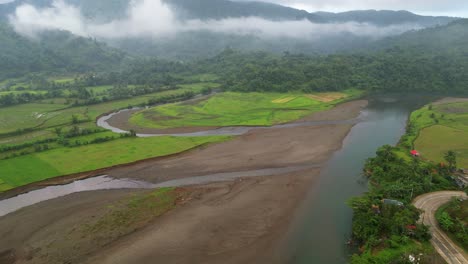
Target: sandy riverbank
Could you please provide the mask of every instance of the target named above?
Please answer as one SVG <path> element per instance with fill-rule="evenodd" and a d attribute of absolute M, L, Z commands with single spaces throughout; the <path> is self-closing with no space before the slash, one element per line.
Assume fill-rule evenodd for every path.
<path fill-rule="evenodd" d="M 136 231 L 103 244 L 96 243 L 100 234 L 91 234 L 85 237 L 78 236 L 75 231 L 88 220 L 98 216 L 111 202 L 127 196 L 134 191 L 108 191 L 80 193 L 42 203 L 26 208 L 0 219 L 0 263 L 11 263 L 15 259 L 20 263 L 80 263 L 84 262 L 93 263 L 274 263 L 280 260 L 280 249 L 283 236 L 298 205 L 317 178 L 320 169 L 309 169 L 304 171 L 268 177 L 248 178 L 242 180 L 185 188 L 190 199 L 166 214 L 153 220 L 149 225 L 139 227 Z M 352 125 L 333 125 L 271 129 L 257 129 L 224 143 L 210 146 L 172 157 L 130 165 L 105 171 L 109 176 L 141 179 L 155 183 L 167 180 L 221 172 L 240 171 L 314 163 L 323 163 L 338 149 Z M 342 104 L 331 110 L 311 115 L 307 120 L 339 120 L 356 117 L 365 105 L 366 101 L 356 101 Z"/>

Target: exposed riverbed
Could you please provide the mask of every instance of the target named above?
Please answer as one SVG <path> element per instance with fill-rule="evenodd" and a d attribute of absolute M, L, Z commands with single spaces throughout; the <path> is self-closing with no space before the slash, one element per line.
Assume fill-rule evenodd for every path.
<path fill-rule="evenodd" d="M 232 181 L 244 177 L 253 177 L 270 176 L 300 171 L 308 169 L 321 167 L 321 164 L 307 164 L 307 165 L 284 167 L 285 168 L 273 168 L 249 171 L 230 172 L 184 178 L 181 179 L 171 180 L 156 184 L 132 179 L 115 179 L 105 175 L 82 180 L 78 180 L 68 184 L 51 186 L 28 192 L 8 199 L 0 200 L 0 217 L 1 217 L 25 207 L 56 198 L 80 192 L 102 190 L 125 189 L 150 189 L 168 187 L 178 187 L 214 183 L 212 182 Z"/>

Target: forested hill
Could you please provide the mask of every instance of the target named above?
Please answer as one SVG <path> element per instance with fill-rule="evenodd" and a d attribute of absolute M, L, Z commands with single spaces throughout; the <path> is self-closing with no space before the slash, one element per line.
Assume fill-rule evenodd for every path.
<path fill-rule="evenodd" d="M 354 88 L 375 91 L 390 91 L 407 92 L 420 91 L 443 92 L 466 92 L 468 85 L 468 35 L 468 20 L 458 20 L 445 25 L 418 31 L 412 31 L 399 36 L 383 39 L 370 49 L 357 53 L 326 55 L 297 55 L 287 52 L 282 55 L 279 49 L 276 54 L 257 52 L 248 53 L 231 49 L 211 58 L 181 63 L 183 70 L 189 69 L 193 73 L 216 73 L 227 89 L 246 91 L 314 91 L 325 90 L 330 91 Z M 37 72 L 55 73 L 59 72 L 76 73 L 98 71 L 106 74 L 120 70 L 120 65 L 128 58 L 126 54 L 93 39 L 77 37 L 67 32 L 57 31 L 42 32 L 40 38 L 32 39 L 19 35 L 6 23 L 0 24 L 0 41 L 2 48 L 0 55 L 0 79 Z M 214 40 L 224 44 L 229 43 L 229 37 L 222 34 L 211 38 L 205 31 L 204 35 L 188 35 L 186 40 L 175 43 L 169 41 L 159 53 L 172 52 L 175 57 L 188 45 L 196 49 L 202 49 L 203 45 L 194 41 L 199 37 L 205 37 L 208 42 Z M 154 74 L 150 69 L 154 61 L 150 60 L 135 65 L 125 78 L 138 78 L 138 83 L 149 83 Z M 167 78 L 176 77 L 180 72 L 164 72 Z M 204 48 L 214 53 L 219 46 L 204 46 Z M 116 10 L 125 0 L 114 1 Z M 337 44 L 347 44 L 343 39 L 335 40 Z M 66 0 L 86 2 L 93 5 L 91 0 Z M 393 12 L 406 16 L 413 16 L 405 12 Z M 141 49 L 144 44 L 131 41 Z M 41 0 L 37 3 L 46 4 L 47 0 Z M 169 0 L 184 3 L 186 0 Z M 251 43 L 243 39 L 243 43 Z M 320 15 L 327 16 L 328 12 Z M 355 14 L 350 11 L 349 16 Z"/>
<path fill-rule="evenodd" d="M 107 70 L 112 67 L 118 66 L 126 56 L 123 52 L 110 48 L 104 44 L 91 39 L 77 37 L 67 32 L 58 31 L 50 32 L 44 32 L 42 37 L 35 39 L 27 38 L 17 34 L 10 26 L 4 23 L 0 23 L 0 41 L 1 45 L 0 62 L 0 77 L 4 78 L 8 77 L 19 76 L 29 73 L 42 71 L 55 72 L 59 71 L 66 72 L 86 72 L 96 70 Z"/>
<path fill-rule="evenodd" d="M 374 48 L 378 49 L 395 47 L 399 47 L 406 50 L 412 50 L 422 52 L 438 54 L 443 53 L 457 53 L 465 56 L 468 49 L 468 19 L 462 19 L 449 23 L 448 25 L 425 29 L 417 31 L 411 31 L 395 37 L 391 37 L 381 40 L 374 44 Z"/>
<path fill-rule="evenodd" d="M 324 12 L 319 12 L 309 13 L 305 11 L 269 3 L 257 2 L 237 2 L 226 0 L 164 0 L 187 18 L 204 19 L 220 19 L 230 17 L 246 17 L 253 16 L 260 17 L 271 20 L 299 20 L 306 19 L 316 23 L 337 23 L 350 22 L 369 23 L 381 26 L 386 26 L 398 24 L 411 23 L 418 24 L 424 27 L 447 24 L 457 18 L 444 17 L 420 16 L 407 11 L 371 10 L 361 10 L 338 13 Z"/>
<path fill-rule="evenodd" d="M 183 28 L 173 35 L 168 36 L 152 35 L 150 28 L 145 33 L 133 35 L 129 37 L 119 36 L 109 37 L 110 34 L 94 33 L 93 37 L 136 56 L 154 56 L 174 60 L 189 60 L 214 56 L 227 47 L 247 51 L 263 50 L 280 54 L 285 51 L 294 53 L 327 54 L 345 51 L 352 51 L 368 47 L 377 39 L 390 35 L 399 34 L 413 28 L 423 28 L 450 23 L 458 18 L 421 16 L 405 11 L 383 11 L 369 10 L 338 13 L 320 12 L 310 13 L 305 11 L 270 3 L 259 2 L 220 0 L 160 0 L 168 5 L 174 12 L 174 17 L 179 20 L 195 19 L 206 21 L 205 27 L 192 26 L 187 29 Z M 127 17 L 130 0 L 62 0 L 79 8 L 84 18 L 83 24 L 96 25 L 118 20 L 122 21 Z M 28 4 L 38 7 L 50 7 L 54 0 L 17 0 L 10 3 L 0 5 L 0 21 L 9 22 L 8 15 L 15 11 L 19 5 Z M 265 19 L 262 23 L 253 23 L 243 26 L 243 19 L 227 21 L 227 28 L 221 30 L 214 20 L 253 17 Z M 282 24 L 276 24 L 270 21 L 299 21 L 296 29 L 301 27 L 304 33 L 293 33 L 281 29 Z M 131 25 L 126 28 L 142 28 L 142 25 Z M 188 25 L 201 25 L 197 22 L 193 23 L 187 22 Z M 156 17 L 158 10 L 153 10 Z M 172 21 L 170 24 L 179 24 Z"/>
<path fill-rule="evenodd" d="M 356 10 L 358 11 L 353 11 L 337 13 L 323 12 L 312 13 L 318 18 L 317 21 L 325 21 L 329 23 L 334 23 L 354 21 L 361 23 L 370 23 L 382 26 L 386 26 L 405 23 L 411 23 L 418 24 L 424 27 L 429 27 L 437 25 L 444 25 L 458 19 L 457 18 L 441 16 L 437 17 L 431 16 L 423 16 L 402 10 L 398 11 L 380 10 Z"/>
<path fill-rule="evenodd" d="M 205 62 L 206 67 L 222 76 L 226 86 L 230 89 L 245 91 L 281 91 L 298 90 L 307 92 L 320 90 L 331 91 L 355 88 L 371 91 L 400 92 L 409 92 L 468 93 L 468 26 L 468 20 L 461 20 L 445 26 L 410 33 L 387 40 L 382 40 L 388 47 L 369 52 L 350 54 L 340 54 L 325 56 L 312 56 L 285 54 L 281 56 L 261 52 L 246 54 L 231 50 L 227 50 L 221 54 Z"/>

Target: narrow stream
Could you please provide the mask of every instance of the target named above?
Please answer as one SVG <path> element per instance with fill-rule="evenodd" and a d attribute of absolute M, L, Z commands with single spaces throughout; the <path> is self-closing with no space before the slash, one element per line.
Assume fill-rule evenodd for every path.
<path fill-rule="evenodd" d="M 362 113 L 363 121 L 354 126 L 345 139 L 342 149 L 335 153 L 322 170 L 319 181 L 311 190 L 299 213 L 293 221 L 293 226 L 289 234 L 288 253 L 289 263 L 302 264 L 318 263 L 337 264 L 348 263 L 350 252 L 346 244 L 351 235 L 352 211 L 345 202 L 352 197 L 360 195 L 367 190 L 366 185 L 361 175 L 362 170 L 366 159 L 375 155 L 376 150 L 381 146 L 387 144 L 395 145 L 405 132 L 406 123 L 410 112 L 419 107 L 427 101 L 421 98 L 414 98 L 408 97 L 402 98 L 382 97 L 370 101 L 368 108 Z"/>
<path fill-rule="evenodd" d="M 156 134 L 146 134 L 138 133 L 137 136 L 140 137 L 171 136 L 179 137 L 200 136 L 206 136 L 229 135 L 233 136 L 245 134 L 254 129 L 267 128 L 265 129 L 278 128 L 286 128 L 304 126 L 334 125 L 335 124 L 354 124 L 360 121 L 360 117 L 348 120 L 314 121 L 296 122 L 284 124 L 276 125 L 268 127 L 264 126 L 243 126 L 223 127 L 215 129 L 189 133 Z M 115 133 L 128 133 L 129 131 L 110 125 L 107 120 L 109 120 L 117 115 L 122 114 L 126 112 L 138 110 L 138 108 L 131 109 L 125 109 L 100 117 L 97 121 L 97 125 L 102 128 L 110 130 Z"/>
<path fill-rule="evenodd" d="M 313 168 L 319 168 L 323 164 L 305 164 L 301 165 L 279 168 L 270 168 L 257 170 L 219 173 L 172 180 L 155 184 L 147 182 L 131 179 L 115 179 L 106 175 L 75 181 L 71 183 L 62 185 L 50 186 L 19 195 L 5 200 L 0 200 L 0 217 L 16 211 L 22 208 L 45 201 L 75 193 L 89 191 L 119 189 L 149 189 L 167 187 L 177 187 L 204 184 L 216 182 L 230 181 L 245 177 L 254 177 L 278 175 Z"/>
<path fill-rule="evenodd" d="M 78 180 L 68 184 L 63 185 L 51 186 L 46 187 L 26 193 L 8 199 L 0 200 L 0 217 L 8 214 L 28 206 L 44 201 L 83 191 L 84 191 L 119 189 L 134 189 L 151 188 L 151 184 L 140 181 L 128 179 L 115 179 L 105 176 L 100 176 L 91 178 L 83 180 Z"/>

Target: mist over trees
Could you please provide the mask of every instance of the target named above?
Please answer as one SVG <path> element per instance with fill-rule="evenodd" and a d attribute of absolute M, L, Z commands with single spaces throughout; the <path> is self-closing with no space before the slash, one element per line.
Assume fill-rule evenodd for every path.
<path fill-rule="evenodd" d="M 18 0 L 11 3 L 0 5 L 0 21 L 11 24 L 19 34 L 37 37 L 38 32 L 54 30 L 65 30 L 82 37 L 92 37 L 134 55 L 143 56 L 155 56 L 170 59 L 185 60 L 217 55 L 227 47 L 247 51 L 267 51 L 277 53 L 285 52 L 314 54 L 319 53 L 332 53 L 366 48 L 377 40 L 387 36 L 398 35 L 406 31 L 447 24 L 457 18 L 420 16 L 406 11 L 380 11 L 372 10 L 337 13 L 322 12 L 310 13 L 302 10 L 261 2 L 240 2 L 224 0 L 143 0 L 132 2 L 128 0 L 111 1 L 71 0 L 56 1 L 52 0 Z"/>
<path fill-rule="evenodd" d="M 208 26 L 205 30 L 181 32 L 175 36 L 158 38 L 157 42 L 144 38 L 113 39 L 108 41 L 111 45 L 124 47 L 127 52 L 116 49 L 95 38 L 77 36 L 65 31 L 51 30 L 40 31 L 36 37 L 31 38 L 17 33 L 12 25 L 0 22 L 0 40 L 2 44 L 0 78 L 10 78 L 36 73 L 45 75 L 56 74 L 81 74 L 94 76 L 92 85 L 119 85 L 123 83 L 149 86 L 171 85 L 180 80 L 180 74 L 192 74 L 213 73 L 219 76 L 224 89 L 240 91 L 305 91 L 333 91 L 354 88 L 372 91 L 387 91 L 410 92 L 420 91 L 439 92 L 465 92 L 468 84 L 468 75 L 465 70 L 468 66 L 468 20 L 439 17 L 424 17 L 401 11 L 360 11 L 340 13 L 310 13 L 276 5 L 260 3 L 236 3 L 228 1 L 216 1 L 215 6 L 207 7 L 218 11 L 206 12 L 200 8 L 200 1 L 166 0 L 180 20 L 192 21 L 196 18 Z M 331 26 L 338 31 L 339 26 L 329 23 L 333 21 L 339 23 L 367 23 L 381 31 L 396 21 L 418 23 L 422 25 L 448 24 L 411 32 L 370 42 L 365 35 L 342 34 L 321 36 L 322 42 L 314 42 L 307 38 L 301 40 L 291 37 L 278 38 L 212 31 L 213 19 L 237 18 L 244 15 L 256 16 L 262 19 L 270 19 L 268 23 L 281 23 L 285 20 Z M 65 2 L 80 7 L 85 20 L 107 22 L 126 15 L 128 0 L 109 1 L 68 0 Z M 34 3 L 27 0 L 0 5 L 0 10 L 10 10 L 25 3 Z M 53 1 L 43 0 L 34 2 L 35 7 L 48 7 Z M 164 58 L 169 60 L 154 59 L 147 54 Z M 18 98 L 13 101 L 23 102 L 30 99 Z M 48 95 L 59 96 L 54 89 Z M 343 49 L 349 49 L 354 52 L 337 52 Z M 130 17 L 125 23 L 133 23 Z M 42 89 L 49 89 L 46 84 Z"/>

